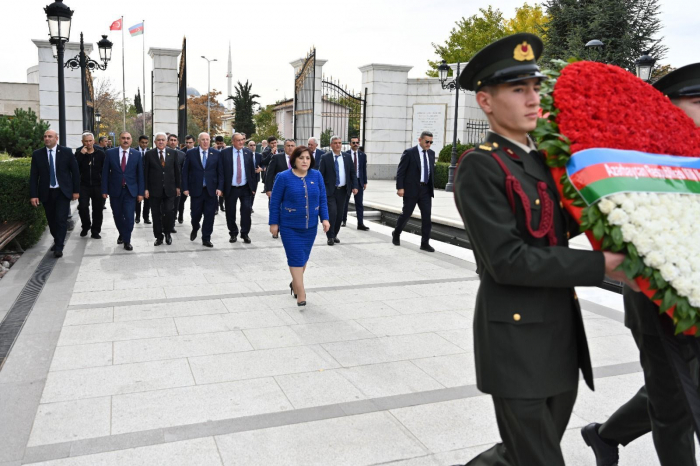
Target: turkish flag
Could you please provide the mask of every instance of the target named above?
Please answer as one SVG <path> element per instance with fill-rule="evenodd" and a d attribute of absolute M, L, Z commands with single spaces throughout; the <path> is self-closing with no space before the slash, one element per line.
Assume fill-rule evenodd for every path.
<path fill-rule="evenodd" d="M 121 30 L 122 28 L 122 20 L 120 19 L 113 22 L 110 27 L 110 30 Z"/>

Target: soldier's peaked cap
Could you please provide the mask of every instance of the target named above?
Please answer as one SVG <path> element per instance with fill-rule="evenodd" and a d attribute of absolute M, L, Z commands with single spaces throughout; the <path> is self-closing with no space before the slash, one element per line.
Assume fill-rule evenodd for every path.
<path fill-rule="evenodd" d="M 488 85 L 513 82 L 534 78 L 545 78 L 536 63 L 543 51 L 543 44 L 540 38 L 530 33 L 518 33 L 503 38 L 488 45 L 478 52 L 468 63 L 462 72 L 459 78 L 460 87 L 473 91 L 477 91 Z"/>
<path fill-rule="evenodd" d="M 652 85 L 661 92 L 671 98 L 700 96 L 700 63 L 695 63 L 679 68 L 664 76 Z"/>

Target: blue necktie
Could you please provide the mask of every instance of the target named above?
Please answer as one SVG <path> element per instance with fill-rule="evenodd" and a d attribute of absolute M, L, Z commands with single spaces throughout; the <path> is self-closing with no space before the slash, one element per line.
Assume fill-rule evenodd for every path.
<path fill-rule="evenodd" d="M 339 164 L 338 160 L 340 156 L 334 156 L 335 160 L 335 173 L 336 177 L 335 186 L 338 187 L 340 186 Z"/>
<path fill-rule="evenodd" d="M 52 187 L 56 185 L 56 179 L 55 168 L 51 149 L 48 150 L 49 154 L 50 174 L 50 187 Z"/>
<path fill-rule="evenodd" d="M 202 154 L 202 164 L 204 169 L 206 168 L 207 158 L 207 151 L 204 151 Z M 206 178 L 204 173 L 203 175 L 203 186 L 207 187 L 206 186 Z"/>
<path fill-rule="evenodd" d="M 428 169 L 428 163 L 427 159 L 426 152 L 427 151 L 423 150 L 423 160 L 424 176 L 423 183 L 427 183 L 428 181 L 429 174 Z"/>

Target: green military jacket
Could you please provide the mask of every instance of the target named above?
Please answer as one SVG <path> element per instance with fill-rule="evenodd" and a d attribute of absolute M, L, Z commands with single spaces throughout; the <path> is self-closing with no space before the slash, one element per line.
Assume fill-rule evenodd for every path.
<path fill-rule="evenodd" d="M 589 387 L 593 389 L 591 363 L 579 304 L 573 286 L 597 286 L 603 282 L 605 265 L 603 253 L 568 248 L 568 238 L 579 233 L 579 225 L 562 207 L 556 185 L 540 154 L 536 152 L 527 153 L 517 145 L 490 131 L 485 142 L 462 158 L 456 171 L 454 189 L 457 206 L 465 225 L 476 259 L 480 282 L 476 303 L 473 329 L 476 365 L 477 385 L 482 392 L 505 398 L 545 398 L 577 388 L 580 368 Z M 546 193 L 554 204 L 554 226 L 558 245 L 550 246 L 547 237 L 535 238 L 528 231 L 522 203 L 516 194 L 514 214 L 508 201 L 505 185 L 506 174 L 493 157 L 492 152 L 501 159 L 513 176 L 519 180 L 530 204 L 532 229 L 538 229 L 543 204 L 536 186 L 541 181 L 546 183 Z"/>

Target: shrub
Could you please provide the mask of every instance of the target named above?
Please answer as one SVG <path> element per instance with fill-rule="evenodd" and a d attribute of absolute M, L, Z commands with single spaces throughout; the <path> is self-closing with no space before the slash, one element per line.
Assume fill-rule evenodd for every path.
<path fill-rule="evenodd" d="M 0 224 L 11 221 L 24 221 L 27 225 L 24 231 L 16 237 L 23 248 L 28 248 L 34 245 L 42 236 L 47 224 L 43 207 L 34 208 L 30 203 L 30 192 L 29 187 L 31 158 L 26 158 L 18 159 L 0 162 Z"/>
<path fill-rule="evenodd" d="M 448 179 L 448 171 L 450 164 L 441 162 L 436 162 L 435 169 L 435 175 L 434 180 L 435 188 L 444 189 L 447 183 Z"/>
<path fill-rule="evenodd" d="M 452 143 L 444 147 L 440 152 L 438 158 L 438 162 L 451 163 Z M 461 144 L 458 139 L 457 144 L 457 156 L 458 158 L 467 150 L 475 146 L 472 144 Z"/>
<path fill-rule="evenodd" d="M 32 110 L 26 110 L 19 108 L 14 111 L 14 117 L 10 117 L 6 116 L 0 117 L 0 150 L 4 150 L 14 157 L 30 157 L 33 151 L 43 146 L 43 133 L 50 128 L 47 121 L 37 119 L 36 113 Z"/>

